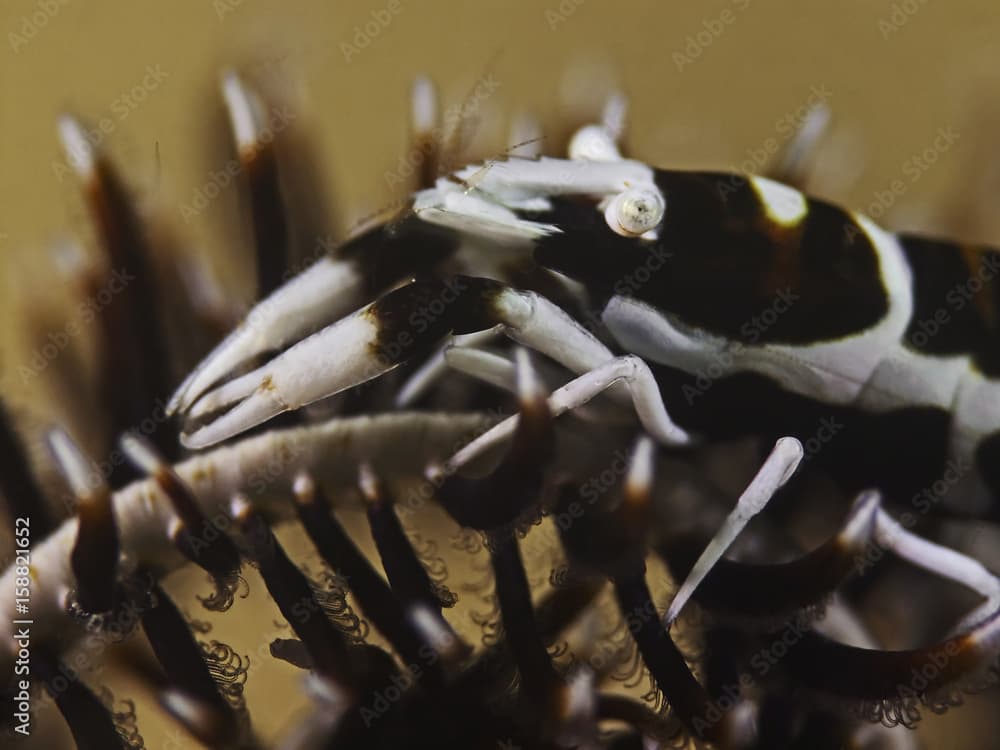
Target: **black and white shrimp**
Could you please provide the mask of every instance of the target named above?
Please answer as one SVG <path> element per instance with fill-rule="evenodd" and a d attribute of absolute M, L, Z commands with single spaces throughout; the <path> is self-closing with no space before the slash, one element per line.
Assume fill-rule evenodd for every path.
<path fill-rule="evenodd" d="M 887 232 L 864 216 L 818 200 L 764 176 L 662 170 L 620 156 L 610 127 L 590 126 L 576 135 L 569 159 L 508 157 L 458 170 L 415 194 L 401 217 L 359 235 L 269 296 L 178 388 L 169 406 L 200 425 L 181 439 L 189 448 L 205 448 L 273 417 L 356 385 L 430 352 L 448 338 L 494 329 L 558 362 L 580 377 L 555 397 L 572 410 L 617 381 L 619 399 L 629 392 L 644 429 L 666 446 L 746 431 L 807 438 L 818 413 L 851 426 L 852 437 L 827 452 L 852 490 L 873 485 L 901 503 L 951 470 L 960 474 L 961 492 L 975 494 L 979 509 L 994 507 L 1000 492 L 1000 403 L 998 382 L 995 270 L 1000 264 L 999 251 Z M 504 280 L 504 263 L 512 252 L 528 256 L 551 277 L 572 309 L 562 309 L 540 293 L 519 290 Z M 485 377 L 493 363 L 456 348 L 445 350 L 444 360 Z M 260 354 L 290 347 L 264 366 L 219 385 L 219 381 Z M 938 311 L 951 311 L 950 320 L 925 333 Z M 447 272 L 456 267 L 477 269 L 477 274 Z M 382 296 L 358 309 L 373 292 Z"/>
<path fill-rule="evenodd" d="M 414 89 L 414 134 L 426 161 L 418 188 L 388 220 L 365 229 L 294 278 L 272 290 L 176 389 L 166 409 L 184 423 L 180 443 L 201 453 L 174 466 L 135 434 L 120 438 L 121 452 L 151 478 L 117 489 L 89 486 L 90 461 L 58 430 L 48 439 L 81 510 L 34 549 L 33 608 L 49 643 L 70 617 L 98 624 L 141 584 L 189 561 L 209 572 L 231 602 L 242 559 L 253 561 L 296 635 L 271 652 L 315 673 L 317 736 L 330 747 L 370 740 L 394 747 L 411 727 L 490 743 L 504 735 L 541 746 L 596 746 L 599 721 L 616 721 L 665 743 L 682 735 L 726 747 L 763 747 L 763 703 L 754 682 L 696 679 L 674 639 L 679 616 L 693 597 L 719 622 L 775 638 L 786 677 L 821 696 L 819 715 L 836 702 L 860 703 L 867 718 L 910 724 L 916 701 L 935 707 L 988 672 L 1000 651 L 1000 580 L 975 559 L 920 537 L 911 527 L 930 509 L 1000 518 L 1000 397 L 995 274 L 1000 251 L 888 232 L 862 215 L 810 197 L 799 190 L 801 151 L 827 113 L 816 111 L 776 177 L 660 169 L 621 154 L 625 99 L 612 98 L 601 121 L 574 134 L 567 158 L 510 154 L 436 175 L 433 89 L 423 80 Z M 430 577 L 399 522 L 391 488 L 395 480 L 419 481 L 454 521 L 487 537 L 498 609 L 524 700 L 509 715 L 484 711 L 487 654 L 462 672 L 467 653 L 442 611 Z M 881 651 L 833 593 L 865 563 L 872 546 L 972 590 L 983 600 L 934 644 L 902 651 Z M 774 447 L 709 540 L 672 526 L 649 534 L 661 462 L 745 435 Z M 544 640 L 591 603 L 598 589 L 578 576 L 609 582 L 623 623 L 671 712 L 667 722 L 644 707 L 594 690 L 598 667 L 558 674 Z M 722 558 L 747 524 L 790 482 L 807 454 L 856 498 L 836 534 L 814 552 L 767 565 Z M 288 517 L 287 497 L 322 558 L 348 581 L 362 613 L 407 663 L 430 653 L 432 667 L 400 689 L 392 660 L 353 644 L 324 617 L 293 617 L 303 601 L 319 611 L 315 593 L 263 519 Z M 599 491 L 576 476 L 551 477 L 562 413 L 583 419 L 558 437 L 623 425 L 631 447 Z M 404 367 L 408 378 L 393 395 L 398 414 L 336 418 L 325 423 L 244 435 L 275 418 Z M 556 588 L 556 608 L 534 607 L 516 534 L 546 512 L 554 517 L 574 584 Z M 197 736 L 224 747 L 237 721 L 212 688 L 166 663 L 165 707 Z M 516 394 L 519 412 L 498 420 L 482 413 L 430 414 L 408 409 L 455 371 Z M 241 158 L 249 164 L 265 147 L 259 103 L 238 77 L 227 76 L 222 87 Z M 387 580 L 370 568 L 321 498 L 327 492 L 360 492 Z M 388 681 L 406 698 L 386 726 L 369 735 L 365 699 Z M 653 549 L 680 584 L 661 614 L 647 583 L 645 558 Z M 96 156 L 73 120 L 64 120 L 61 133 L 71 151 L 92 155 L 74 165 L 97 190 Z M 471 461 L 510 442 L 487 476 L 469 477 Z M 0 631 L 0 663 L 16 658 L 15 632 Z M 497 333 L 515 342 L 511 352 L 484 349 Z M 153 627 L 149 637 L 159 657 L 170 651 Z M 809 448 L 818 425 L 828 433 L 820 451 Z M 833 616 L 814 623 L 807 616 L 828 603 Z M 0 629 L 17 617 L 0 599 Z M 899 693 L 913 674 L 923 680 L 912 695 Z M 11 566 L 0 581 L 7 588 L 21 575 Z"/>
<path fill-rule="evenodd" d="M 616 403 L 633 409 L 645 433 L 672 449 L 747 433 L 775 437 L 778 480 L 754 503 L 739 504 L 675 599 L 665 619 L 668 624 L 744 523 L 792 473 L 816 424 L 850 431 L 850 439 L 825 444 L 821 460 L 849 491 L 876 487 L 889 503 L 907 507 L 901 526 L 880 508 L 876 513 L 880 543 L 930 568 L 949 572 L 989 598 L 980 615 L 996 607 L 998 581 L 977 564 L 955 566 L 949 550 L 915 552 L 900 530 L 943 498 L 925 490 L 944 480 L 955 503 L 993 517 L 1000 504 L 1000 387 L 998 383 L 995 273 L 1000 251 L 889 232 L 865 217 L 763 176 L 659 169 L 623 156 L 617 145 L 620 102 L 614 102 L 604 123 L 577 132 L 568 159 L 508 156 L 458 169 L 415 193 L 401 215 L 354 238 L 267 298 L 178 388 L 169 406 L 195 426 L 181 438 L 189 449 L 209 447 L 279 415 L 378 377 L 409 360 L 432 357 L 403 391 L 408 393 L 452 367 L 489 382 L 511 384 L 513 362 L 470 345 L 470 335 L 494 330 L 558 363 L 577 376 L 548 397 L 553 415 L 579 408 L 607 389 Z M 507 282 L 504 263 L 511 253 L 531 257 L 565 305 Z M 456 453 L 444 468 L 452 472 L 513 433 L 517 416 L 501 422 Z M 284 352 L 257 368 L 226 381 L 232 372 L 264 353 L 284 348 Z M 925 328 L 947 304 L 955 313 L 930 334 Z M 981 641 L 996 641 L 994 625 Z"/>

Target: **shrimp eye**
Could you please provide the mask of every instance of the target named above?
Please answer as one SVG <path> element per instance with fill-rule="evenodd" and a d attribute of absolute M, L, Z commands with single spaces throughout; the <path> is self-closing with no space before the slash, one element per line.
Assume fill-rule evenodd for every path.
<path fill-rule="evenodd" d="M 657 190 L 646 188 L 629 188 L 612 199 L 605 209 L 605 218 L 609 227 L 618 234 L 628 237 L 640 236 L 654 229 L 662 222 L 666 208 L 664 198 Z"/>

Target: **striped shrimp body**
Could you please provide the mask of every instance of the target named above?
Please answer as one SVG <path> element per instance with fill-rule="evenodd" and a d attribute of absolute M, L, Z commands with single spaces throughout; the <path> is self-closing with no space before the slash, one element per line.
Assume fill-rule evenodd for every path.
<path fill-rule="evenodd" d="M 171 406 L 203 424 L 183 438 L 189 448 L 208 446 L 283 412 L 358 384 L 436 347 L 450 336 L 500 327 L 510 338 L 549 356 L 577 375 L 567 409 L 581 405 L 612 383 L 619 402 L 630 390 L 641 424 L 664 444 L 687 444 L 693 435 L 710 438 L 743 431 L 810 438 L 818 429 L 851 433 L 819 452 L 852 490 L 875 485 L 897 500 L 908 501 L 946 474 L 982 508 L 1000 488 L 995 459 L 1000 411 L 995 383 L 992 270 L 1000 256 L 995 251 L 889 233 L 865 217 L 813 199 L 786 185 L 758 176 L 661 170 L 624 158 L 604 161 L 513 158 L 463 169 L 416 194 L 404 220 L 361 236 L 275 293 L 178 389 Z M 522 291 L 500 280 L 462 275 L 427 277 L 456 257 L 486 255 L 499 243 L 522 252 L 547 271 L 564 307 L 533 291 Z M 374 302 L 317 331 L 256 371 L 211 388 L 227 370 L 265 349 L 275 349 L 306 329 L 356 304 L 359 292 L 373 289 L 371 268 L 379 267 L 383 288 L 402 282 Z M 450 347 L 444 360 L 487 379 L 495 360 Z M 953 319 L 926 334 L 927 323 L 951 309 Z M 225 408 L 230 410 L 206 423 L 203 418 Z"/>

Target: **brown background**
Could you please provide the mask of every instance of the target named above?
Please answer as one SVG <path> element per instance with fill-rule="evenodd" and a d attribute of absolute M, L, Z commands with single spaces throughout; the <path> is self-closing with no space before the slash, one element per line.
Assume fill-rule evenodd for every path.
<path fill-rule="evenodd" d="M 235 191 L 227 190 L 189 222 L 180 210 L 222 165 L 216 92 L 219 70 L 234 63 L 286 92 L 301 126 L 315 140 L 315 169 L 328 179 L 330 209 L 340 230 L 400 193 L 389 180 L 406 148 L 407 91 L 414 74 L 426 73 L 439 83 L 445 104 L 455 104 L 486 74 L 500 84 L 481 110 L 478 137 L 484 151 L 503 149 L 509 115 L 523 109 L 541 118 L 552 148 L 583 111 L 595 111 L 603 93 L 618 85 L 631 96 L 630 153 L 662 166 L 733 168 L 785 137 L 787 117 L 796 118 L 814 90 L 825 91 L 836 118 L 816 183 L 817 191 L 852 207 L 883 211 L 878 194 L 898 180 L 903 188 L 881 220 L 889 225 L 917 227 L 1000 243 L 999 195 L 990 173 L 1000 139 L 1000 10 L 994 0 L 905 0 L 698 2 L 461 2 L 398 0 L 399 11 L 348 62 L 343 48 L 386 2 L 284 2 L 273 0 L 178 0 L 170 1 L 50 0 L 54 12 L 40 25 L 42 0 L 4 0 L 0 14 L 0 254 L 0 387 L 25 425 L 38 425 L 57 412 L 45 378 L 22 378 L 18 370 L 38 344 L 25 320 L 50 319 L 58 327 L 67 298 L 51 249 L 68 238 L 82 239 L 85 254 L 94 255 L 89 225 L 74 181 L 55 166 L 64 163 L 54 125 L 58 112 L 73 111 L 94 123 L 106 117 L 114 130 L 102 141 L 147 207 L 174 224 L 184 252 L 208 258 L 225 286 L 249 300 L 253 270 L 246 266 Z M 912 158 L 932 146 L 941 128 L 959 136 L 914 178 Z M 167 74 L 134 108 L 122 100 L 153 66 Z M 955 726 L 964 714 L 955 711 L 942 726 Z M 86 332 L 73 345 L 88 354 Z M 682 66 L 676 55 L 698 55 Z M 147 733 L 147 747 L 162 744 Z"/>

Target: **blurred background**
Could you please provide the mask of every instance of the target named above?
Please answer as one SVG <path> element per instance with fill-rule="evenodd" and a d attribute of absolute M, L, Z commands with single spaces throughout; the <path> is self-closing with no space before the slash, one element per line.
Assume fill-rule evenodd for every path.
<path fill-rule="evenodd" d="M 57 139 L 56 118 L 67 111 L 84 119 L 154 221 L 169 230 L 175 250 L 207 264 L 220 286 L 249 303 L 253 296 L 253 269 L 246 262 L 250 233 L 238 193 L 219 178 L 227 160 L 225 122 L 218 95 L 220 73 L 233 66 L 286 103 L 290 127 L 312 155 L 295 166 L 316 176 L 317 193 L 299 196 L 303 209 L 318 215 L 316 243 L 332 240 L 406 191 L 410 84 L 421 73 L 438 83 L 444 108 L 478 97 L 470 152 L 489 156 L 511 146 L 511 118 L 526 112 L 542 122 L 543 151 L 559 154 L 571 129 L 596 116 L 606 95 L 620 89 L 630 101 L 626 147 L 631 155 L 660 166 L 756 171 L 789 139 L 809 107 L 824 101 L 835 118 L 816 163 L 813 192 L 870 214 L 886 225 L 1000 244 L 996 150 L 1000 137 L 1000 11 L 990 0 L 844 0 L 838 3 L 717 0 L 696 3 L 575 0 L 448 2 L 441 0 L 364 0 L 338 3 L 272 0 L 193 0 L 118 2 L 107 0 L 5 0 L 0 7 L 0 254 L 0 387 L 22 426 L 30 430 L 64 413 L 48 377 L 25 369 L 48 329 L 60 329 L 71 297 L 64 278 L 68 243 L 78 243 L 83 258 L 97 254 L 77 183 Z M 967 713 L 956 710 L 927 726 L 930 747 L 946 747 Z M 195 747 L 191 740 L 159 737 L 143 722 L 148 747 Z M 85 369 L 93 360 L 85 329 L 72 345 Z M 260 696 L 275 688 L 250 678 Z"/>

